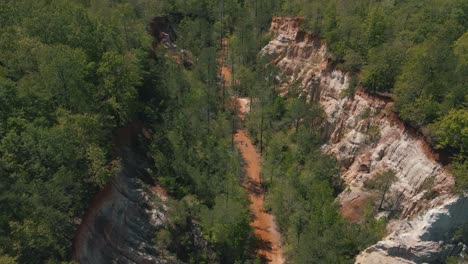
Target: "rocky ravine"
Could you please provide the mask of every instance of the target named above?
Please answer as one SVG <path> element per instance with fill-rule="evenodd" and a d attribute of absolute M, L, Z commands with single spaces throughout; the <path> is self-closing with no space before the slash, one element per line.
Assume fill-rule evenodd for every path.
<path fill-rule="evenodd" d="M 149 168 L 147 160 L 141 157 L 133 150 L 126 148 L 122 158 L 122 170 L 113 180 L 98 193 L 83 219 L 74 242 L 74 259 L 81 264 L 90 263 L 181 263 L 172 258 L 164 257 L 159 249 L 153 244 L 157 229 L 164 227 L 168 222 L 167 215 L 167 207 L 163 204 L 166 199 L 162 193 L 157 194 L 159 202 L 152 200 L 149 189 L 150 185 L 144 183 L 142 179 L 149 179 L 145 168 Z"/>
<path fill-rule="evenodd" d="M 353 99 L 343 96 L 344 91 L 349 88 L 350 78 L 348 74 L 336 69 L 330 69 L 328 62 L 329 56 L 325 42 L 317 36 L 302 32 L 299 28 L 301 18 L 277 18 L 273 19 L 270 31 L 274 38 L 261 51 L 262 56 L 269 56 L 280 69 L 288 84 L 300 83 L 306 96 L 312 100 L 320 102 L 328 116 L 327 135 L 329 142 L 322 147 L 325 152 L 334 154 L 343 166 L 342 177 L 347 185 L 346 189 L 338 198 L 343 215 L 354 221 L 359 221 L 364 205 L 377 194 L 364 188 L 364 182 L 383 172 L 390 170 L 395 171 L 396 179 L 385 196 L 384 209 L 380 214 L 385 217 L 391 214 L 392 218 L 388 226 L 388 235 L 381 241 L 362 252 L 357 258 L 356 263 L 406 263 L 439 262 L 448 254 L 456 254 L 462 250 L 463 245 L 450 245 L 449 242 L 455 230 L 468 222 L 468 198 L 455 195 L 452 191 L 454 180 L 444 167 L 436 161 L 436 156 L 428 145 L 410 128 L 406 127 L 392 110 L 392 104 L 390 100 L 369 95 L 358 89 Z"/>
<path fill-rule="evenodd" d="M 166 204 L 169 198 L 163 189 L 154 182 L 154 176 L 148 173 L 153 170 L 153 162 L 149 156 L 147 146 L 151 137 L 150 132 L 145 129 L 142 121 L 135 121 L 118 130 L 113 141 L 116 154 L 121 160 L 121 170 L 105 187 L 96 194 L 92 203 L 87 210 L 76 233 L 73 244 L 73 259 L 82 264 L 119 263 L 150 264 L 170 264 L 185 263 L 176 257 L 178 251 L 183 249 L 178 241 L 166 241 L 168 244 L 161 248 L 156 245 L 155 240 L 160 230 L 174 230 L 174 224 L 169 216 L 172 209 Z M 174 30 L 167 17 L 155 17 L 150 25 L 151 33 L 154 38 L 153 47 L 163 45 L 166 49 L 174 51 L 172 59 L 188 68 L 193 63 L 189 57 L 187 51 L 176 51 L 176 46 L 173 42 L 175 38 Z M 195 223 L 189 235 L 196 249 L 207 253 L 211 263 L 219 263 L 207 242 L 201 235 L 201 228 Z"/>
<path fill-rule="evenodd" d="M 73 259 L 81 264 L 119 263 L 132 264 L 175 264 L 184 263 L 184 259 L 179 259 L 179 253 L 184 253 L 184 249 L 176 237 L 157 244 L 156 239 L 162 230 L 173 232 L 177 228 L 171 218 L 174 209 L 168 206 L 171 199 L 161 187 L 154 182 L 155 177 L 149 173 L 155 170 L 146 146 L 151 135 L 139 122 L 135 122 L 130 125 L 119 129 L 113 142 L 117 147 L 116 154 L 121 158 L 121 170 L 95 197 L 82 220 L 75 237 L 73 245 Z M 207 242 L 202 236 L 201 229 L 196 223 L 192 223 L 192 227 L 188 235 L 197 251 L 208 253 L 209 263 L 219 263 Z"/>

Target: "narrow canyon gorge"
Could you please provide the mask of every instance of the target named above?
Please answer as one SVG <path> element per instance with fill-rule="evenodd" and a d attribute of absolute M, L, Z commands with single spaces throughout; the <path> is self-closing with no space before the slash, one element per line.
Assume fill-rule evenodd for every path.
<path fill-rule="evenodd" d="M 366 249 L 357 256 L 356 263 L 439 263 L 449 254 L 454 255 L 463 250 L 463 245 L 451 244 L 451 238 L 458 228 L 468 223 L 468 199 L 454 192 L 454 179 L 431 146 L 413 129 L 401 121 L 393 109 L 392 99 L 384 95 L 372 95 L 360 88 L 352 97 L 344 95 L 350 84 L 350 75 L 328 64 L 330 56 L 325 41 L 318 36 L 300 30 L 301 18 L 287 17 L 275 17 L 272 22 L 270 32 L 272 39 L 261 51 L 260 55 L 268 58 L 277 67 L 284 82 L 279 88 L 285 91 L 293 84 L 300 83 L 303 96 L 322 105 L 327 115 L 324 136 L 328 142 L 322 148 L 323 152 L 334 155 L 341 165 L 341 176 L 347 188 L 337 196 L 341 214 L 354 223 L 362 221 L 365 207 L 371 201 L 378 200 L 375 193 L 365 187 L 365 183 L 382 173 L 391 171 L 395 177 L 381 201 L 378 217 L 389 218 L 386 235 L 382 240 Z M 163 193 L 153 193 L 151 185 L 143 182 L 147 160 L 128 153 L 122 172 L 98 196 L 85 217 L 75 240 L 75 259 L 82 263 L 179 263 L 175 258 L 165 258 L 152 244 L 150 235 L 167 222 Z M 263 211 L 263 193 L 252 193 L 262 185 L 259 177 L 260 159 L 245 131 L 241 130 L 235 135 L 235 142 L 246 163 L 247 183 L 252 202 L 251 208 L 257 218 L 253 223 L 256 235 L 270 242 L 269 248 L 257 251 L 272 263 L 285 263 L 281 251 L 281 241 L 271 216 Z M 241 117 L 246 113 L 245 101 L 242 105 Z M 150 201 L 149 196 L 159 197 L 158 202 Z"/>
<path fill-rule="evenodd" d="M 0 264 L 193 264 L 342 264 L 468 264 L 468 0 L 408 0 L 402 1 L 326 0 L 2 0 L 0 6 Z"/>

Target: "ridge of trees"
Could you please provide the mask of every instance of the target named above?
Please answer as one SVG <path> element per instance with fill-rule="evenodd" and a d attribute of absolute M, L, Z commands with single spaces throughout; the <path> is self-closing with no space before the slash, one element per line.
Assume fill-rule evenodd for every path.
<path fill-rule="evenodd" d="M 151 47 L 151 37 L 145 31 L 146 20 L 139 14 L 136 7 L 127 3 L 113 3 L 109 1 L 22 1 L 7 0 L 0 2 L 0 101 L 0 254 L 6 261 L 22 263 L 58 263 L 62 261 L 70 261 L 72 240 L 79 221 L 94 194 L 120 170 L 120 160 L 113 155 L 111 140 L 114 131 L 136 117 L 143 107 L 139 95 L 154 78 L 145 74 L 148 70 L 148 52 Z"/>

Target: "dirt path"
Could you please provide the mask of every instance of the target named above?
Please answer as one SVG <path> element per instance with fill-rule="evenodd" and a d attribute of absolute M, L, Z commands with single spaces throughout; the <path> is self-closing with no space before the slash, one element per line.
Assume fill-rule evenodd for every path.
<path fill-rule="evenodd" d="M 281 246 L 280 234 L 278 231 L 272 215 L 265 212 L 264 205 L 264 199 L 265 195 L 262 187 L 260 174 L 261 168 L 261 161 L 260 156 L 255 147 L 252 143 L 245 130 L 238 130 L 235 135 L 234 139 L 235 143 L 241 154 L 245 163 L 245 170 L 247 174 L 247 180 L 244 185 L 252 202 L 250 208 L 254 216 L 253 220 L 250 224 L 254 229 L 255 235 L 261 240 L 261 244 L 257 251 L 264 263 L 281 264 L 285 263 Z M 224 80 L 225 87 L 230 87 L 232 82 L 232 74 L 230 70 L 223 62 L 225 48 L 221 54 L 221 74 Z M 243 121 L 248 110 L 250 102 L 247 98 L 237 98 L 237 103 L 239 110 L 239 118 Z M 222 42 L 226 48 L 228 44 L 226 40 Z"/>
<path fill-rule="evenodd" d="M 251 225 L 254 229 L 255 235 L 261 239 L 261 245 L 257 252 L 266 263 L 280 264 L 284 263 L 279 233 L 276 226 L 272 215 L 264 212 L 264 191 L 261 185 L 261 180 L 260 173 L 261 165 L 260 156 L 253 145 L 250 139 L 246 134 L 244 130 L 239 130 L 236 134 L 234 139 L 237 147 L 241 153 L 246 165 L 245 168 L 248 178 L 244 186 L 248 192 L 250 199 L 252 203 L 250 208 L 254 215 L 254 219 Z"/>

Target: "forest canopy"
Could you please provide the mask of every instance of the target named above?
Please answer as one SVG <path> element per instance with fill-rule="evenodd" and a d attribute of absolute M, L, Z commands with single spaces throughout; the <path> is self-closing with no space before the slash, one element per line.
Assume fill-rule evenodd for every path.
<path fill-rule="evenodd" d="M 360 250 L 382 237 L 384 223 L 367 214 L 364 225 L 352 225 L 340 216 L 333 197 L 342 189 L 336 160 L 320 153 L 320 131 L 324 113 L 320 106 L 306 102 L 295 94 L 283 99 L 275 90 L 277 70 L 257 55 L 270 37 L 268 31 L 270 19 L 275 15 L 304 16 L 303 29 L 322 36 L 329 45 L 334 65 L 354 74 L 360 85 L 372 93 L 391 94 L 399 116 L 433 140 L 435 146 L 449 152 L 453 159 L 453 169 L 460 189 L 468 189 L 467 161 L 468 143 L 468 0 L 381 1 L 359 0 L 161 0 L 2 0 L 0 8 L 0 263 L 65 263 L 72 260 L 72 241 L 79 223 L 94 195 L 120 171 L 122 165 L 112 140 L 116 130 L 135 120 L 143 120 L 155 135 L 148 149 L 159 172 L 158 180 L 173 198 L 174 226 L 170 237 L 184 253 L 167 246 L 167 251 L 186 262 L 208 262 L 205 252 L 196 252 L 186 234 L 195 222 L 203 231 L 203 237 L 223 263 L 254 263 L 256 259 L 247 197 L 241 186 L 242 162 L 232 143 L 232 134 L 236 127 L 236 114 L 227 98 L 231 95 L 251 97 L 253 110 L 245 125 L 264 157 L 268 209 L 276 215 L 287 246 L 286 251 L 294 262 L 303 263 L 313 260 L 329 263 L 349 263 Z M 171 50 L 156 45 L 150 27 L 153 17 L 166 17 L 175 30 L 174 43 L 191 60 L 190 67 L 177 63 Z M 238 81 L 229 95 L 219 76 L 219 55 L 223 39 L 228 39 L 229 49 L 225 60 Z M 156 243 L 163 243 L 165 238 L 155 237 Z"/>

